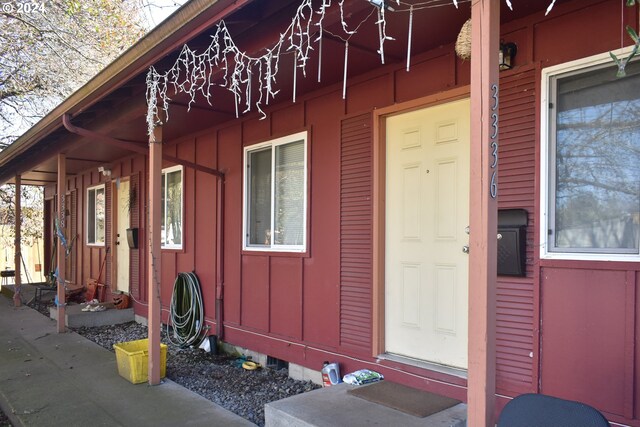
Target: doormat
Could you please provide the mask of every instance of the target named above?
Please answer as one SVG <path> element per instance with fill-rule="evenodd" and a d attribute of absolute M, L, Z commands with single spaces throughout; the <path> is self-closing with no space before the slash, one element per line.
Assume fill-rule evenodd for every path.
<path fill-rule="evenodd" d="M 370 385 L 363 386 L 349 390 L 348 392 L 357 397 L 392 408 L 417 417 L 423 418 L 454 406 L 462 402 L 457 400 L 432 393 L 415 389 L 396 383 L 384 380 Z"/>

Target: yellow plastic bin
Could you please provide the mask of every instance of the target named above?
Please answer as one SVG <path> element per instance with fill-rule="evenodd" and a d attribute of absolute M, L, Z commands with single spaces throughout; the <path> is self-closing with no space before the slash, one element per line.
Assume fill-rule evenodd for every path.
<path fill-rule="evenodd" d="M 144 339 L 134 341 L 114 344 L 119 375 L 128 380 L 134 384 L 142 383 L 148 381 L 148 339 Z M 165 377 L 166 373 L 167 345 L 161 343 L 161 353 L 160 362 L 161 378 Z"/>

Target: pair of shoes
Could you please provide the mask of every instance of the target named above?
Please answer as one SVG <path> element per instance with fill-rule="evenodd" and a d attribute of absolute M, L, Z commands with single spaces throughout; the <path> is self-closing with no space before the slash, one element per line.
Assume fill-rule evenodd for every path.
<path fill-rule="evenodd" d="M 86 307 L 82 308 L 82 311 L 85 312 L 96 312 L 105 311 L 106 309 L 106 307 L 102 305 L 96 305 L 88 304 Z"/>

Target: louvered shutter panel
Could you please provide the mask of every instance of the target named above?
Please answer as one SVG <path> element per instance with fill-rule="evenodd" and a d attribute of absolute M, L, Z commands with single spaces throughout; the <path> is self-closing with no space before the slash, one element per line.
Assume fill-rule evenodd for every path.
<path fill-rule="evenodd" d="M 342 346 L 366 354 L 370 354 L 372 327 L 372 154 L 372 121 L 371 114 L 365 114 L 343 120 L 341 126 L 341 148 L 340 171 L 341 184 L 340 217 L 340 281 L 340 338 Z"/>
<path fill-rule="evenodd" d="M 498 204 L 500 209 L 513 208 L 522 208 L 528 211 L 529 222 L 527 232 L 527 278 L 498 277 L 496 304 L 497 332 L 496 336 L 497 378 L 498 393 L 514 395 L 537 390 L 533 381 L 533 359 L 531 355 L 534 350 L 534 293 L 532 271 L 534 223 L 537 217 L 535 209 L 535 178 L 536 92 L 536 69 L 532 67 L 517 74 L 506 75 L 500 79 L 499 180 L 499 193 Z"/>

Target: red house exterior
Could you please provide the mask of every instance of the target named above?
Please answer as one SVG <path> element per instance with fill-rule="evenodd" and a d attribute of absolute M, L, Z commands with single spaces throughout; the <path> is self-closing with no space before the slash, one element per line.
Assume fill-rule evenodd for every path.
<path fill-rule="evenodd" d="M 477 213 L 468 202 L 470 128 L 471 64 L 456 57 L 453 42 L 470 12 L 469 4 L 415 11 L 410 70 L 406 70 L 408 13 L 387 12 L 387 33 L 397 39 L 385 42 L 386 64 L 380 64 L 378 26 L 366 24 L 351 41 L 346 94 L 343 98 L 344 42 L 332 34 L 323 39 L 322 80 L 317 83 L 318 56 L 312 55 L 306 79 L 299 73 L 294 87 L 291 58 L 283 56 L 278 84 L 280 92 L 265 109 L 265 119 L 256 110 L 236 118 L 233 96 L 220 90 L 212 107 L 201 97 L 187 112 L 188 98 L 175 95 L 162 130 L 163 154 L 188 162 L 186 167 L 165 159 L 162 192 L 173 201 L 164 204 L 160 278 L 162 307 L 168 308 L 176 274 L 194 270 L 201 281 L 207 325 L 226 342 L 318 371 L 325 360 L 338 361 L 343 372 L 367 368 L 383 373 L 388 380 L 466 400 L 468 290 L 466 220 Z M 628 165 L 639 151 L 640 78 L 637 64 L 629 63 L 627 79 L 615 80 L 616 68 L 608 53 L 632 44 L 622 26 L 638 28 L 639 10 L 619 0 L 559 1 L 545 17 L 548 1 L 532 1 L 501 9 L 500 39 L 518 45 L 513 68 L 499 73 L 498 208 L 526 210 L 525 270 L 522 276 L 498 275 L 495 293 L 495 374 L 498 411 L 510 398 L 523 393 L 542 393 L 592 404 L 613 423 L 640 426 L 640 314 L 638 225 L 640 181 Z M 253 54 L 274 43 L 296 10 L 299 1 L 192 1 L 0 154 L 0 181 L 7 182 L 20 174 L 22 184 L 46 185 L 47 238 L 50 245 L 56 201 L 56 155 L 65 152 L 66 234 L 79 236 L 66 265 L 66 279 L 79 284 L 97 276 L 106 258 L 104 280 L 111 289 L 129 292 L 137 315 L 147 316 L 149 161 L 143 153 L 87 136 L 75 135 L 63 128 L 62 115 L 69 114 L 74 125 L 119 140 L 146 142 L 144 77 L 150 64 L 160 71 L 171 66 L 184 43 L 198 50 L 207 47 L 215 24 L 224 19 L 245 51 Z M 588 135 L 596 145 L 609 144 L 619 166 L 573 159 L 572 152 L 595 157 L 604 155 L 573 143 L 589 125 L 600 126 L 588 106 L 626 102 L 630 118 L 623 115 L 631 146 L 619 148 L 617 136 Z M 587 223 L 578 219 L 593 214 L 597 202 L 583 199 L 585 176 L 574 171 L 592 168 L 604 176 L 590 196 L 601 201 L 604 184 L 626 180 L 631 190 L 609 201 L 608 209 L 626 211 L 628 228 L 596 215 Z M 375 6 L 355 0 L 347 7 L 347 22 L 360 22 Z M 123 229 L 138 228 L 138 249 L 128 249 Z M 281 217 L 271 203 L 293 203 L 294 215 Z M 326 18 L 332 33 L 340 29 L 340 14 L 335 11 Z M 613 77 L 605 83 L 597 70 L 604 65 Z M 219 178 L 211 170 L 224 173 L 224 195 L 220 194 Z M 578 110 L 588 117 L 578 120 L 570 114 Z M 273 189 L 260 186 L 273 176 Z M 617 169 L 622 177 L 608 179 Z"/>

